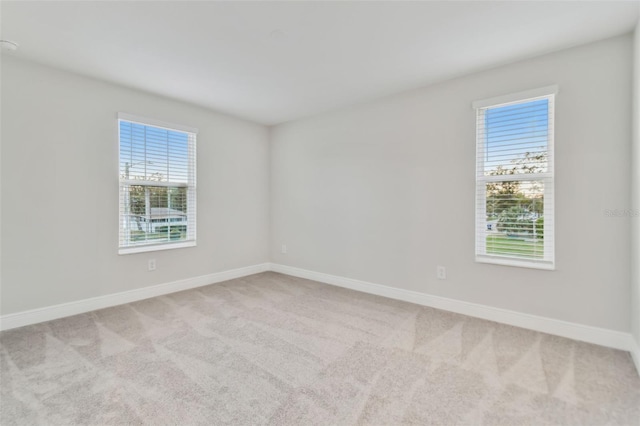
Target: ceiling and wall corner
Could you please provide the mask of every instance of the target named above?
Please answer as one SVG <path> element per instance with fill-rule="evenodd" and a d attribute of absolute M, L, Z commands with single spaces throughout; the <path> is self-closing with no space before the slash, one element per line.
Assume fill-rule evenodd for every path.
<path fill-rule="evenodd" d="M 20 57 L 118 84 L 155 93 L 269 125 L 280 123 L 404 91 L 527 58 L 631 32 L 640 6 L 637 2 L 508 2 L 502 1 L 352 2 L 1 2 L 1 38 L 18 41 Z"/>

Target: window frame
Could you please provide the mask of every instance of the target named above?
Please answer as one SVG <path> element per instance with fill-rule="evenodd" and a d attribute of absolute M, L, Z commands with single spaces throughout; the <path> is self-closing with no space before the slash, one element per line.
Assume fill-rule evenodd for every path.
<path fill-rule="evenodd" d="M 555 159 L 555 109 L 556 99 L 559 89 L 557 85 L 553 85 L 472 102 L 472 106 L 475 110 L 476 138 L 476 146 L 475 225 L 475 262 L 546 270 L 555 270 L 556 266 L 555 255 Z M 484 176 L 484 161 L 485 129 L 481 125 L 487 110 L 517 104 L 535 101 L 548 98 L 548 106 L 547 171 L 542 173 L 522 174 L 517 174 L 505 176 Z M 504 182 L 506 181 L 542 181 L 544 185 L 544 224 L 545 230 L 543 259 L 537 259 L 501 254 L 486 254 L 486 219 L 487 215 L 486 204 L 486 184 L 492 182 Z"/>
<path fill-rule="evenodd" d="M 196 184 L 197 178 L 196 168 L 197 160 L 197 139 L 198 129 L 193 127 L 163 121 L 131 114 L 118 112 L 116 123 L 117 127 L 118 159 L 118 183 L 119 187 L 118 214 L 119 221 L 118 230 L 118 254 L 121 255 L 174 249 L 197 246 L 197 188 Z M 136 124 L 189 134 L 187 154 L 188 158 L 188 183 L 146 181 L 142 180 L 127 180 L 120 175 L 121 131 L 121 125 L 122 121 Z M 123 214 L 125 201 L 123 191 L 131 185 L 141 186 L 174 188 L 183 187 L 187 188 L 187 220 L 188 226 L 192 226 L 191 239 L 179 241 L 146 242 L 135 244 L 123 245 L 123 232 L 125 219 Z"/>

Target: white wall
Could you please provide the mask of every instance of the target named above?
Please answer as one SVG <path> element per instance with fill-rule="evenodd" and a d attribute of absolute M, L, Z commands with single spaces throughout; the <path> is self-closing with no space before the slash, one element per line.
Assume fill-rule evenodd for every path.
<path fill-rule="evenodd" d="M 2 171 L 2 294 L 1 310 L 3 315 L 227 270 L 268 261 L 268 128 L 175 101 L 123 88 L 3 55 L 2 68 Z M 118 111 L 198 127 L 198 247 L 118 256 L 118 148 L 116 115 Z M 148 258 L 157 258 L 157 271 L 147 272 Z"/>
<path fill-rule="evenodd" d="M 632 37 L 623 36 L 498 68 L 347 109 L 277 126 L 271 131 L 271 260 L 280 264 L 537 315 L 627 332 L 630 324 L 630 219 L 605 217 L 604 209 L 620 209 L 629 205 L 630 183 L 631 95 Z M 475 118 L 471 101 L 543 86 L 557 83 L 561 89 L 556 102 L 556 139 L 557 271 L 545 271 L 474 263 L 474 239 Z M 439 282 L 435 277 L 436 265 L 447 266 L 448 280 Z M 288 254 L 281 254 L 281 243 L 288 246 Z"/>
<path fill-rule="evenodd" d="M 636 27 L 634 41 L 634 91 L 633 99 L 634 103 L 633 114 L 633 127 L 634 129 L 632 147 L 633 152 L 632 161 L 632 210 L 636 215 L 640 210 L 640 20 Z M 631 306 L 631 331 L 640 350 L 640 217 L 633 214 L 631 218 L 632 226 L 632 246 L 631 255 L 632 277 L 631 285 L 632 289 Z M 640 372 L 640 358 L 636 360 Z M 635 354 L 640 357 L 640 353 Z"/>
<path fill-rule="evenodd" d="M 640 226 L 638 219 L 605 217 L 603 210 L 628 207 L 631 193 L 635 210 L 640 208 L 639 58 L 638 30 L 633 45 L 631 37 L 621 37 L 506 66 L 374 102 L 271 128 L 271 137 L 265 127 L 164 98 L 104 83 L 3 55 L 1 71 L 1 167 L 1 314 L 8 314 L 207 274 L 268 261 L 523 312 L 623 331 L 631 328 L 640 343 Z M 474 113 L 469 104 L 474 100 L 551 84 L 559 84 L 556 131 L 557 179 L 557 270 L 553 272 L 478 264 L 473 261 L 474 155 Z M 124 256 L 117 256 L 117 148 L 115 115 L 120 111 L 198 127 L 198 247 Z M 631 117 L 631 49 L 635 49 L 635 113 Z M 435 280 L 435 265 L 447 265 L 448 280 Z M 631 122 L 635 123 L 633 170 L 630 159 Z M 157 258 L 157 272 L 147 272 L 147 259 Z M 288 254 L 280 254 L 280 244 L 288 244 Z M 633 243 L 631 259 L 627 248 Z"/>

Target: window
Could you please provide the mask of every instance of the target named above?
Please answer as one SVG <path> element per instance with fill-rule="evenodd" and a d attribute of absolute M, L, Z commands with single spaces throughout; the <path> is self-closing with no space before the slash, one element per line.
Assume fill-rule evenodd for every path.
<path fill-rule="evenodd" d="M 557 87 L 553 86 L 501 97 L 475 102 L 477 131 L 476 138 L 476 260 L 480 262 L 545 269 L 554 269 L 554 181 L 553 138 L 554 102 Z"/>
<path fill-rule="evenodd" d="M 119 254 L 193 246 L 196 245 L 196 129 L 164 123 L 120 113 L 118 117 L 119 143 L 119 178 L 120 182 L 119 201 Z"/>

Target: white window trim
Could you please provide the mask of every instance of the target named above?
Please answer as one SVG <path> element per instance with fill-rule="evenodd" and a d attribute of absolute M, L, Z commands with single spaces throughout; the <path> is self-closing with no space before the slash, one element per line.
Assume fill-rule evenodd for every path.
<path fill-rule="evenodd" d="M 137 124 L 152 126 L 166 129 L 167 130 L 179 131 L 198 134 L 198 128 L 168 122 L 135 115 L 126 113 L 119 112 L 117 115 L 117 119 L 132 122 L 139 123 Z"/>
<path fill-rule="evenodd" d="M 494 97 L 472 102 L 472 108 L 477 109 L 481 108 L 503 106 L 508 104 L 536 98 L 540 98 L 558 94 L 559 90 L 558 84 L 523 91 Z"/>
<path fill-rule="evenodd" d="M 547 270 L 555 270 L 555 177 L 554 149 L 555 129 L 555 103 L 559 88 L 556 84 L 543 87 L 494 97 L 472 102 L 472 107 L 476 112 L 476 181 L 475 190 L 476 194 L 475 215 L 475 262 L 508 266 Z M 477 227 L 485 225 L 478 222 L 478 213 L 480 208 L 486 209 L 486 192 L 478 190 L 479 185 L 490 181 L 517 180 L 532 180 L 532 176 L 545 182 L 545 198 L 551 199 L 551 203 L 545 202 L 545 229 L 551 229 L 552 238 L 544 238 L 544 252 L 552 255 L 542 260 L 524 259 L 520 257 L 503 255 L 490 255 L 482 250 L 486 248 L 486 236 L 481 236 Z M 508 180 L 501 176 L 484 176 L 484 170 L 478 167 L 478 156 L 483 152 L 484 134 L 478 130 L 478 121 L 485 108 L 504 106 L 525 101 L 533 101 L 544 98 L 551 98 L 548 113 L 549 123 L 553 123 L 549 135 L 547 149 L 547 172 L 530 175 L 510 175 Z M 546 190 L 547 186 L 551 186 L 551 191 Z M 478 253 L 478 247 L 483 248 Z"/>
<path fill-rule="evenodd" d="M 119 248 L 119 253 L 120 255 L 137 253 L 167 250 L 197 246 L 196 241 L 185 241 L 181 242 L 166 242 L 159 244 L 150 244 L 144 245 Z"/>
<path fill-rule="evenodd" d="M 193 240 L 181 241 L 170 241 L 154 244 L 147 243 L 138 245 L 120 246 L 120 235 L 118 238 L 118 254 L 121 255 L 193 247 L 197 246 L 197 191 L 188 207 L 194 211 L 193 232 Z M 151 126 L 161 128 L 172 131 L 178 131 L 196 134 L 197 136 L 198 128 L 168 122 L 127 113 L 119 112 L 117 117 L 118 169 L 117 176 L 120 176 L 120 121 L 127 121 L 147 126 Z M 193 147 L 193 156 L 189 156 L 189 169 L 193 170 L 194 181 L 191 186 L 196 192 L 196 144 Z M 171 187 L 182 186 L 189 187 L 189 184 L 177 183 L 154 182 L 152 186 L 162 186 Z M 118 178 L 119 193 L 123 184 L 128 185 L 141 184 L 140 180 L 125 180 Z M 122 218 L 120 215 L 121 204 L 121 194 L 119 194 L 118 213 L 119 221 L 119 236 Z"/>

